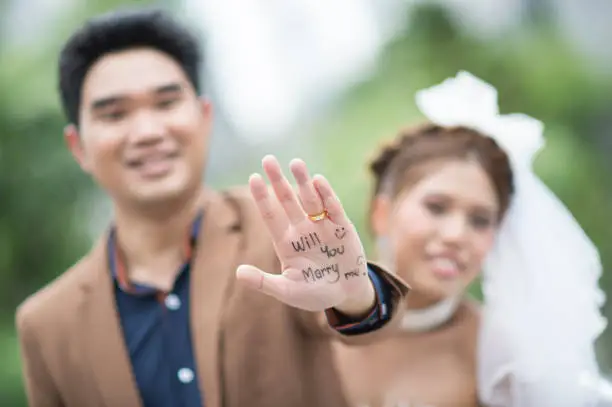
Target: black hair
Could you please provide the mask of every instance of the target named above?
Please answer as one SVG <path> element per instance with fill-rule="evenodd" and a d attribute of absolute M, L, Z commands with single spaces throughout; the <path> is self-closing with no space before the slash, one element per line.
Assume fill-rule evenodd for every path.
<path fill-rule="evenodd" d="M 90 19 L 68 39 L 60 54 L 59 61 L 59 85 L 62 106 L 68 121 L 78 126 L 83 82 L 91 66 L 102 57 L 110 53 L 138 47 L 150 47 L 165 53 L 178 62 L 197 93 L 202 90 L 199 77 L 202 61 L 201 45 L 195 35 L 166 12 L 158 9 L 140 9 L 123 9 L 99 15 Z"/>

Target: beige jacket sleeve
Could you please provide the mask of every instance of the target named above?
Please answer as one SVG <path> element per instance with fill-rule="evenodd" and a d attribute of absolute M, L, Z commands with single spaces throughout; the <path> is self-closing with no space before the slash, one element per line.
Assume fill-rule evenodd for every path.
<path fill-rule="evenodd" d="M 336 311 L 332 310 L 328 310 L 324 312 L 317 313 L 302 311 L 298 311 L 302 326 L 305 328 L 307 334 L 314 336 L 327 337 L 339 340 L 349 345 L 361 345 L 371 343 L 388 337 L 398 328 L 405 305 L 405 297 L 409 291 L 408 285 L 398 278 L 388 272 L 380 266 L 372 262 L 368 262 L 369 268 L 373 269 L 382 280 L 391 287 L 390 294 L 387 305 L 391 307 L 391 314 L 385 324 L 377 329 L 363 333 L 350 335 L 344 334 L 335 328 L 337 324 Z"/>
<path fill-rule="evenodd" d="M 48 370 L 42 355 L 38 340 L 38 335 L 33 326 L 28 310 L 30 304 L 27 302 L 19 307 L 16 313 L 16 326 L 20 349 L 20 354 L 22 361 L 22 369 L 25 389 L 29 407 L 62 407 L 63 405 L 52 377 Z"/>

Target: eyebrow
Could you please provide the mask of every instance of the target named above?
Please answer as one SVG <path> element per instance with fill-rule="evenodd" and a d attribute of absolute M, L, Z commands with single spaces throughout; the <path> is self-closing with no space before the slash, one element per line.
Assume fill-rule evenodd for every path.
<path fill-rule="evenodd" d="M 101 98 L 94 100 L 91 104 L 91 110 L 94 111 L 103 109 L 111 105 L 119 103 L 127 100 L 129 96 L 123 95 L 113 95 Z M 160 86 L 153 89 L 153 93 L 157 96 L 166 94 L 179 93 L 183 91 L 184 87 L 179 83 L 172 83 Z"/>
<path fill-rule="evenodd" d="M 471 206 L 477 210 L 480 211 L 486 212 L 492 215 L 495 215 L 496 211 L 495 207 L 487 203 L 477 202 L 479 203 L 472 203 Z M 433 193 L 427 195 L 424 199 L 431 199 L 435 200 L 437 199 L 447 201 L 452 201 L 453 199 L 448 195 L 444 193 L 439 192 Z"/>

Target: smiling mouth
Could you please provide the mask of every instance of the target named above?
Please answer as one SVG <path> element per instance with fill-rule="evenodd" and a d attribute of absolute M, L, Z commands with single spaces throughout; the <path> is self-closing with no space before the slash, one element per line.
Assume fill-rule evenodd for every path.
<path fill-rule="evenodd" d="M 456 261 L 452 259 L 443 257 L 438 257 L 430 260 L 430 265 L 431 263 L 433 273 L 437 276 L 443 278 L 452 278 L 457 277 L 460 273 L 462 268 L 460 264 Z"/>
<path fill-rule="evenodd" d="M 127 166 L 132 168 L 136 168 L 144 166 L 158 163 L 171 161 L 179 155 L 176 153 L 167 153 L 165 154 L 157 154 L 143 157 L 135 159 L 127 160 Z"/>
<path fill-rule="evenodd" d="M 159 177 L 168 174 L 172 169 L 178 155 L 175 152 L 170 154 L 163 154 L 153 155 L 128 161 L 127 166 L 131 169 L 138 171 L 138 173 L 146 177 Z"/>

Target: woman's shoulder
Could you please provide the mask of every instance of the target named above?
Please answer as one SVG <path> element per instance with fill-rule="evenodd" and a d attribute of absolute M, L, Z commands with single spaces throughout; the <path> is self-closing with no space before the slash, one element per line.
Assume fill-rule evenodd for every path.
<path fill-rule="evenodd" d="M 464 297 L 459 304 L 457 311 L 453 320 L 453 325 L 463 331 L 470 331 L 475 330 L 477 331 L 481 316 L 481 304 L 476 300 L 470 297 Z"/>
<path fill-rule="evenodd" d="M 466 297 L 462 301 L 459 306 L 456 316 L 455 321 L 458 339 L 457 343 L 460 344 L 461 353 L 471 362 L 475 361 L 481 316 L 481 304 L 473 298 Z"/>

